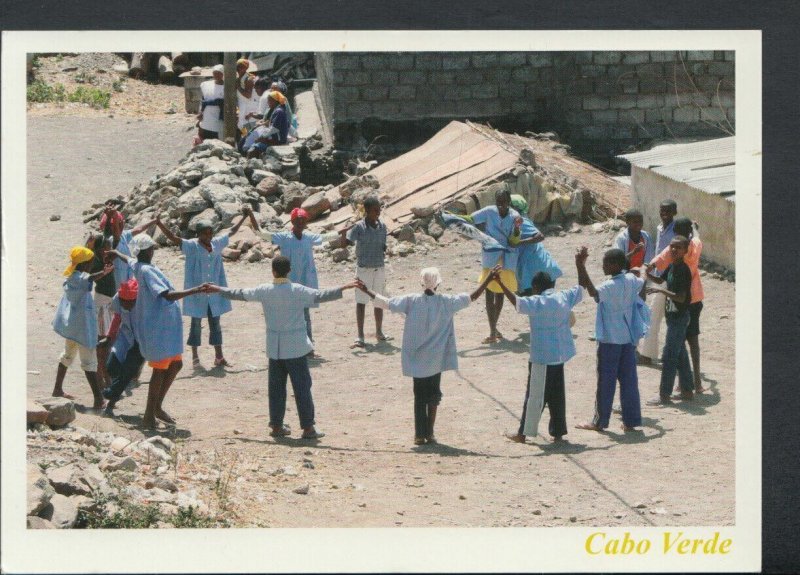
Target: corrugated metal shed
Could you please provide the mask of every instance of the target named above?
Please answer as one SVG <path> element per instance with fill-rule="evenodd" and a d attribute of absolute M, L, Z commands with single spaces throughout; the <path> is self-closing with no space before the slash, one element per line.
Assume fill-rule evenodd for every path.
<path fill-rule="evenodd" d="M 686 144 L 672 144 L 659 146 L 647 151 L 618 156 L 627 160 L 634 166 L 651 170 L 669 179 L 683 183 L 693 188 L 707 193 L 720 195 L 731 201 L 735 201 L 735 136 Z"/>

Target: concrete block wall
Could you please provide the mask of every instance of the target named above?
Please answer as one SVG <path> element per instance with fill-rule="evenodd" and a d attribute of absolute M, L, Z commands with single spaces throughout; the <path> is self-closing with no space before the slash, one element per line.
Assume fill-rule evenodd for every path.
<path fill-rule="evenodd" d="M 604 160 L 642 142 L 672 137 L 718 137 L 734 127 L 734 52 L 721 51 L 643 52 L 572 52 L 479 52 L 317 53 L 316 60 L 322 103 L 332 127 L 337 148 L 356 151 L 378 137 L 390 153 L 400 153 L 424 141 L 451 120 L 487 121 L 499 129 L 515 132 L 557 130 L 562 140 L 584 155 Z"/>

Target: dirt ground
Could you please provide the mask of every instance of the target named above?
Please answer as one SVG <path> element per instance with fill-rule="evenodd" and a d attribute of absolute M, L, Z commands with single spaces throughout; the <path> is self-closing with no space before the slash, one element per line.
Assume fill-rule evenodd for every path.
<path fill-rule="evenodd" d="M 223 508 L 236 526 L 305 527 L 412 527 L 730 525 L 734 523 L 734 284 L 706 277 L 701 341 L 705 383 L 712 391 L 694 401 L 666 408 L 644 407 L 641 434 L 623 434 L 616 413 L 607 433 L 598 434 L 573 428 L 592 416 L 595 382 L 594 303 L 588 298 L 576 308 L 575 334 L 578 353 L 566 366 L 568 443 L 556 446 L 540 435 L 522 446 L 505 440 L 502 433 L 517 429 L 525 388 L 529 339 L 527 321 L 506 303 L 499 325 L 508 340 L 493 346 L 480 344 L 488 332 L 482 298 L 455 318 L 461 370 L 444 374 L 442 384 L 444 396 L 437 422 L 438 446 L 413 447 L 412 381 L 400 375 L 401 317 L 388 315 L 384 329 L 395 340 L 376 346 L 369 316 L 367 351 L 348 349 L 355 333 L 353 293 L 311 312 L 320 360 L 312 363 L 318 428 L 328 433 L 319 443 L 295 439 L 277 442 L 268 436 L 264 321 L 257 305 L 240 303 L 223 320 L 226 355 L 235 366 L 225 371 L 212 369 L 213 349 L 201 348 L 203 368 L 195 372 L 186 364 L 172 388 L 165 407 L 177 419 L 180 450 L 177 479 Z M 49 394 L 63 342 L 49 327 L 59 296 L 68 249 L 84 237 L 81 210 L 170 168 L 188 150 L 191 119 L 176 114 L 160 119 L 79 118 L 60 115 L 28 118 L 28 247 L 27 346 L 28 394 L 33 398 Z M 429 253 L 391 259 L 387 266 L 388 286 L 393 295 L 418 290 L 418 269 L 435 264 L 443 271 L 445 293 L 472 291 L 479 269 L 479 246 L 458 240 Z M 545 244 L 566 271 L 560 287 L 576 283 L 573 253 L 581 243 L 590 246 L 590 274 L 600 281 L 600 255 L 611 233 L 595 234 L 586 226 L 578 233 L 548 238 Z M 81 412 L 75 424 L 137 438 L 147 389 L 144 384 L 117 405 L 117 420 Z M 270 280 L 269 262 L 226 264 L 229 285 L 242 288 Z M 339 264 L 317 257 L 322 287 L 341 285 L 354 275 L 353 263 Z M 177 249 L 162 249 L 153 259 L 179 287 L 183 281 L 183 266 Z M 92 394 L 77 364 L 67 374 L 65 389 L 87 406 Z M 657 393 L 659 368 L 639 367 L 642 401 Z M 286 422 L 298 430 L 296 411 L 290 397 Z M 53 145 L 53 134 L 69 134 L 69 145 Z M 311 486 L 308 496 L 292 493 L 302 483 Z M 288 465 L 294 472 L 272 474 Z M 222 476 L 224 489 L 215 488 L 217 478 Z M 48 221 L 53 212 L 61 215 L 60 221 Z M 539 427 L 546 432 L 546 412 Z"/>

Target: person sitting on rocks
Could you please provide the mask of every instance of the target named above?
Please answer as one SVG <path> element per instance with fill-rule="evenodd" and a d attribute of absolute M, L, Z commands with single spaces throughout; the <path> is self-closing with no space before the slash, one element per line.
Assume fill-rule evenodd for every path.
<path fill-rule="evenodd" d="M 445 295 L 435 293 L 442 280 L 438 268 L 425 268 L 421 272 L 422 293 L 387 298 L 370 290 L 361 279 L 356 286 L 374 301 L 374 307 L 405 315 L 401 360 L 403 375 L 413 379 L 415 425 L 415 444 L 436 443 L 434 428 L 438 406 L 442 397 L 440 385 L 442 371 L 458 370 L 458 362 L 453 318 L 456 313 L 478 299 L 494 276 L 489 274 L 472 294 Z"/>
<path fill-rule="evenodd" d="M 257 157 L 265 152 L 268 146 L 282 145 L 287 143 L 289 127 L 289 123 L 285 107 L 287 100 L 284 95 L 276 91 L 271 91 L 267 93 L 267 104 L 270 110 L 268 129 L 265 133 L 257 136 L 254 143 L 247 149 L 248 157 Z"/>
<path fill-rule="evenodd" d="M 142 355 L 153 370 L 149 386 L 146 409 L 141 423 L 145 428 L 154 429 L 156 425 L 156 418 L 169 424 L 175 424 L 175 420 L 163 409 L 163 402 L 177 374 L 182 367 L 183 333 L 183 324 L 178 300 L 204 291 L 203 285 L 178 292 L 160 269 L 151 264 L 156 244 L 147 233 L 135 237 L 130 247 L 133 257 L 114 251 L 115 255 L 125 261 L 130 266 L 138 285 L 136 313 L 132 316 L 134 332 Z"/>
<path fill-rule="evenodd" d="M 111 384 L 102 391 L 103 397 L 108 400 L 104 414 L 113 417 L 115 405 L 128 385 L 138 374 L 144 362 L 135 336 L 133 315 L 137 312 L 136 307 L 136 302 L 138 291 L 138 282 L 134 279 L 130 279 L 122 284 L 112 300 L 111 307 L 114 314 L 107 337 L 102 340 L 98 346 L 106 347 L 111 346 L 106 368 L 111 378 Z"/>
<path fill-rule="evenodd" d="M 224 67 L 221 63 L 212 68 L 213 79 L 201 83 L 200 88 L 202 96 L 201 110 L 197 117 L 198 121 L 198 144 L 207 139 L 219 139 L 222 133 L 224 116 Z"/>
<path fill-rule="evenodd" d="M 278 80 L 273 82 L 270 87 L 270 90 L 279 92 L 286 97 L 286 102 L 285 107 L 289 124 L 289 135 L 290 141 L 294 141 L 297 137 L 298 122 L 297 117 L 293 112 L 292 108 L 288 100 L 288 89 L 286 84 L 282 81 Z"/>
<path fill-rule="evenodd" d="M 261 303 L 267 328 L 266 338 L 269 363 L 268 372 L 269 424 L 272 437 L 288 436 L 292 432 L 284 422 L 286 403 L 286 387 L 287 375 L 291 380 L 301 426 L 303 439 L 318 439 L 325 435 L 315 429 L 315 412 L 311 389 L 312 383 L 307 357 L 314 347 L 308 337 L 303 310 L 311 305 L 341 298 L 343 290 L 356 287 L 355 281 L 334 289 L 318 290 L 293 283 L 288 278 L 291 268 L 289 259 L 284 256 L 278 256 L 272 259 L 273 283 L 245 289 L 232 289 L 211 284 L 204 285 L 209 293 L 218 293 L 228 300 L 257 302 Z"/>
<path fill-rule="evenodd" d="M 60 358 L 52 396 L 75 399 L 63 391 L 63 384 L 68 368 L 79 353 L 81 365 L 94 397 L 93 409 L 101 409 L 104 403 L 101 392 L 101 385 L 97 376 L 97 366 L 96 347 L 98 343 L 96 313 L 92 292 L 93 282 L 113 272 L 113 267 L 110 263 L 97 273 L 89 274 L 95 253 L 91 249 L 81 246 L 74 246 L 70 252 L 70 264 L 64 272 L 63 293 L 52 324 L 54 331 L 64 338 L 64 350 Z"/>
<path fill-rule="evenodd" d="M 313 250 L 314 246 L 321 245 L 326 241 L 335 240 L 338 236 L 338 232 L 330 232 L 326 235 L 313 233 L 306 230 L 309 219 L 309 215 L 307 211 L 301 208 L 294 208 L 291 212 L 290 216 L 292 227 L 291 231 L 281 232 L 274 232 L 258 230 L 263 238 L 280 248 L 280 253 L 291 261 L 291 270 L 288 276 L 291 282 L 314 289 L 318 289 L 319 285 Z M 318 307 L 318 303 L 304 309 L 308 337 L 310 341 L 314 343 L 310 314 L 310 307 Z M 314 352 L 310 351 L 308 357 L 315 357 Z"/>
<path fill-rule="evenodd" d="M 184 276 L 184 290 L 205 283 L 213 283 L 223 286 L 227 285 L 221 251 L 227 247 L 231 235 L 235 235 L 249 215 L 254 228 L 258 230 L 258 225 L 248 204 L 242 208 L 242 217 L 231 229 L 214 236 L 212 223 L 204 220 L 197 223 L 195 227 L 198 238 L 186 240 L 177 236 L 157 217 L 155 221 L 158 226 L 171 242 L 180 248 L 185 257 Z M 202 318 L 207 317 L 209 325 L 209 345 L 214 346 L 215 352 L 214 367 L 232 367 L 224 357 L 222 347 L 222 334 L 220 316 L 232 310 L 230 302 L 215 294 L 199 293 L 186 297 L 183 302 L 183 315 L 191 317 L 190 333 L 186 344 L 191 347 L 194 368 L 201 366 L 197 349 L 201 342 Z"/>

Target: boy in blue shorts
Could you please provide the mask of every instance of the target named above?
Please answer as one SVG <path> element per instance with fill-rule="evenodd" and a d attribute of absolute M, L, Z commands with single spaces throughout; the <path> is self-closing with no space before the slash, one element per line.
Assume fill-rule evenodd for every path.
<path fill-rule="evenodd" d="M 357 267 L 357 278 L 362 281 L 368 289 L 377 294 L 386 295 L 386 283 L 384 261 L 384 254 L 386 249 L 387 229 L 384 223 L 379 220 L 381 209 L 380 201 L 376 196 L 370 195 L 363 202 L 365 217 L 350 228 L 341 231 L 341 246 L 356 245 Z M 355 293 L 358 336 L 351 347 L 365 348 L 364 325 L 366 304 L 371 300 L 363 291 L 356 289 Z M 382 330 L 383 310 L 374 306 L 374 313 L 377 341 L 382 342 L 388 339 Z"/>
<path fill-rule="evenodd" d="M 597 368 L 598 376 L 594 417 L 590 423 L 578 425 L 580 429 L 602 431 L 608 427 L 617 380 L 619 380 L 623 427 L 624 431 L 634 431 L 641 423 L 641 410 L 635 352 L 638 335 L 635 309 L 644 280 L 625 271 L 627 263 L 625 251 L 613 248 L 605 252 L 603 259 L 603 273 L 612 277 L 595 287 L 585 267 L 589 250 L 584 246 L 578 250 L 575 257 L 578 273 L 579 283 L 598 304 L 595 331 L 597 343 Z"/>

